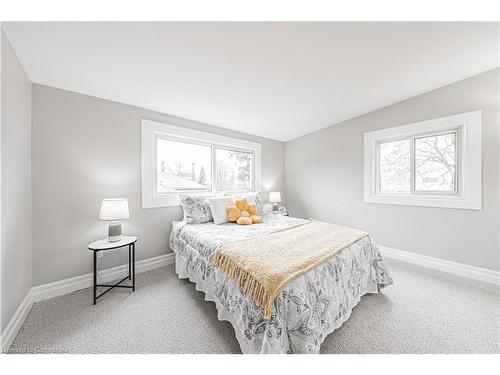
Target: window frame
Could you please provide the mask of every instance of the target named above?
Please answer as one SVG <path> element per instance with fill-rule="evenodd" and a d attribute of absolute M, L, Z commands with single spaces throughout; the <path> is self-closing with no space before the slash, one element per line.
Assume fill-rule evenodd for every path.
<path fill-rule="evenodd" d="M 153 171 L 153 195 L 161 197 L 166 194 L 184 194 L 207 193 L 211 193 L 213 172 L 212 170 L 213 166 L 211 165 L 210 175 L 211 181 L 210 186 L 206 189 L 202 190 L 190 189 L 183 190 L 176 192 L 161 192 L 161 193 L 157 191 L 158 183 L 158 174 L 155 172 L 158 171 L 158 162 L 157 158 L 158 150 L 158 140 L 162 140 L 201 146 L 210 147 L 210 153 L 212 158 L 213 150 L 210 144 L 205 142 L 201 142 L 195 139 L 180 138 L 174 135 L 157 133 L 153 139 L 154 145 L 153 164 L 154 162 Z"/>
<path fill-rule="evenodd" d="M 251 151 L 233 147 L 229 147 L 218 145 L 214 145 L 212 148 L 212 168 L 217 164 L 216 150 L 220 150 L 233 151 L 251 154 L 253 156 L 252 165 L 252 187 L 249 189 L 239 189 L 223 190 L 222 192 L 251 192 L 255 191 L 255 151 L 253 150 Z M 212 190 L 214 192 L 220 192 L 222 190 L 217 190 L 216 185 L 217 184 L 216 180 L 215 171 L 213 171 Z"/>
<path fill-rule="evenodd" d="M 414 157 L 410 162 L 411 171 L 410 174 L 411 179 L 410 182 L 410 191 L 414 194 L 421 194 L 454 195 L 459 194 L 460 186 L 459 179 L 459 175 L 461 167 L 460 158 L 461 158 L 460 137 L 460 127 L 455 127 L 450 129 L 441 131 L 422 134 L 410 137 L 411 145 L 410 157 Z M 455 160 L 454 183 L 454 191 L 426 190 L 416 190 L 416 140 L 422 138 L 426 138 L 443 135 L 447 135 L 450 134 L 455 134 Z"/>
<path fill-rule="evenodd" d="M 445 195 L 458 194 L 459 187 L 460 151 L 459 142 L 460 144 L 460 127 L 454 127 L 454 128 L 431 132 L 415 134 L 407 136 L 402 136 L 394 138 L 380 139 L 377 140 L 376 153 L 376 193 L 379 194 L 416 195 L 425 194 L 443 194 Z M 455 162 L 454 185 L 454 191 L 427 190 L 416 190 L 416 139 L 426 138 L 449 134 L 455 134 Z M 380 144 L 402 141 L 408 140 L 410 145 L 409 158 L 409 174 L 410 178 L 409 183 L 409 192 L 395 192 L 383 191 L 381 188 Z"/>
<path fill-rule="evenodd" d="M 481 110 L 469 112 L 370 132 L 364 133 L 364 203 L 379 203 L 469 209 L 481 209 Z M 441 135 L 455 133 L 456 160 L 455 175 L 455 191 L 416 191 L 415 150 L 415 143 L 417 139 Z M 400 140 L 410 140 L 410 192 L 385 192 L 380 190 L 380 144 Z"/>
<path fill-rule="evenodd" d="M 221 149 L 251 153 L 253 156 L 253 165 L 252 172 L 253 180 L 251 189 L 227 190 L 232 193 L 260 191 L 261 185 L 261 144 L 244 140 L 186 128 L 144 119 L 142 125 L 141 177 L 142 181 L 142 208 L 180 206 L 179 194 L 200 194 L 221 193 L 216 190 L 215 172 L 215 149 Z M 157 143 L 159 139 L 211 147 L 211 176 L 210 187 L 205 190 L 185 190 L 177 192 L 157 192 L 157 185 Z"/>

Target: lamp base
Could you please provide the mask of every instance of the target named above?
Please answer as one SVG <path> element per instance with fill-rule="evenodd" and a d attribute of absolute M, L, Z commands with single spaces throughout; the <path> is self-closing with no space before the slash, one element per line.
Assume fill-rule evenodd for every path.
<path fill-rule="evenodd" d="M 277 212 L 278 210 L 278 203 L 273 203 L 273 212 Z"/>
<path fill-rule="evenodd" d="M 113 221 L 109 224 L 108 235 L 108 241 L 111 242 L 116 242 L 122 239 L 122 232 L 121 223 L 117 221 Z"/>

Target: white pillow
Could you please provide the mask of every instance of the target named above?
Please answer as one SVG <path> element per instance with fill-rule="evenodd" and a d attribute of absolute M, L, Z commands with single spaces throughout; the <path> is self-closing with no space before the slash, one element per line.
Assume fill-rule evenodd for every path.
<path fill-rule="evenodd" d="M 217 197 L 215 198 L 208 198 L 208 202 L 213 218 L 215 224 L 222 224 L 228 222 L 227 217 L 227 212 L 226 207 L 233 205 L 233 200 L 229 197 Z"/>

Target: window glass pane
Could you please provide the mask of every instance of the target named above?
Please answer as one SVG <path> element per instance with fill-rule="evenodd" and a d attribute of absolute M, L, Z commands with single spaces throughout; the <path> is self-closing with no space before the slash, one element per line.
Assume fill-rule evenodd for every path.
<path fill-rule="evenodd" d="M 217 148 L 215 151 L 215 158 L 216 162 L 215 169 L 216 189 L 219 191 L 242 190 L 251 190 L 253 187 L 253 167 L 254 157 L 253 153 L 231 150 Z"/>
<path fill-rule="evenodd" d="M 380 191 L 385 192 L 410 192 L 410 140 L 400 140 L 398 141 L 381 143 L 379 146 Z"/>
<path fill-rule="evenodd" d="M 415 139 L 415 191 L 455 191 L 456 155 L 456 133 L 419 138 Z"/>
<path fill-rule="evenodd" d="M 211 147 L 207 146 L 167 140 L 162 139 L 158 139 L 157 144 L 157 192 L 160 193 L 180 191 L 204 191 L 209 190 L 210 186 L 211 172 Z"/>

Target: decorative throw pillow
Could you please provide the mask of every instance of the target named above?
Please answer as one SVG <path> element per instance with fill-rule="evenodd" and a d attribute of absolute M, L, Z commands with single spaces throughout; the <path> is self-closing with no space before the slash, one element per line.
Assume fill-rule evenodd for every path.
<path fill-rule="evenodd" d="M 234 204 L 227 207 L 227 220 L 230 222 L 235 222 L 240 225 L 249 225 L 255 223 L 262 223 L 262 218 L 256 214 L 257 210 L 256 205 L 249 205 L 247 199 L 235 199 Z"/>
<path fill-rule="evenodd" d="M 228 219 L 226 207 L 230 206 L 233 202 L 230 196 L 225 197 L 212 197 L 208 198 L 208 203 L 210 208 L 214 223 L 217 224 L 222 224 L 228 222 Z"/>
<path fill-rule="evenodd" d="M 208 222 L 213 220 L 213 217 L 210 208 L 208 200 L 212 196 L 200 195 L 180 195 L 181 204 L 184 212 L 184 221 L 191 224 L 202 223 Z"/>
<path fill-rule="evenodd" d="M 241 215 L 241 210 L 239 209 L 235 206 L 229 206 L 226 208 L 227 212 L 227 220 L 230 222 L 236 222 Z"/>
<path fill-rule="evenodd" d="M 257 209 L 258 214 L 261 215 L 263 214 L 263 206 L 261 196 L 261 192 L 250 192 L 246 193 L 241 193 L 235 194 L 233 195 L 233 199 L 245 199 L 247 200 L 249 205 L 255 205 Z"/>

